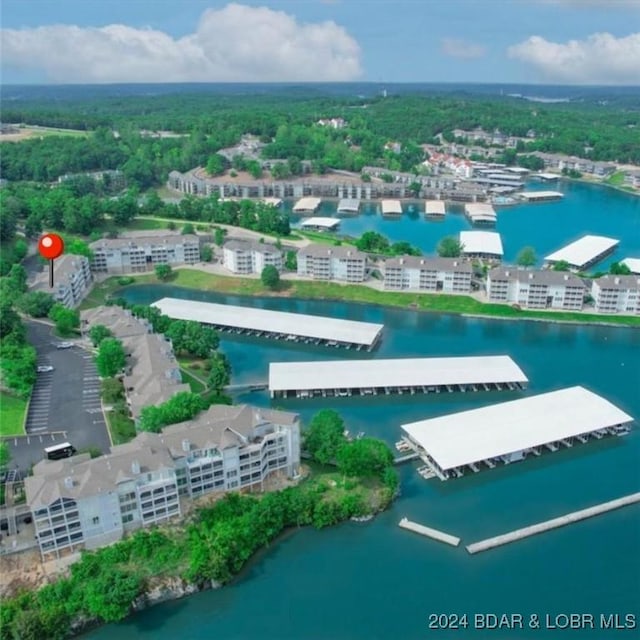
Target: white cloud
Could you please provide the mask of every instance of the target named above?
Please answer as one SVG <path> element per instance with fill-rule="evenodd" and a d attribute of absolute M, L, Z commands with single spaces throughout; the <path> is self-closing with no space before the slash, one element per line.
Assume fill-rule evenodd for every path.
<path fill-rule="evenodd" d="M 446 37 L 441 39 L 441 50 L 445 55 L 456 58 L 467 59 L 472 59 L 484 56 L 486 52 L 486 48 L 483 46 L 463 39 Z"/>
<path fill-rule="evenodd" d="M 343 81 L 355 79 L 361 75 L 360 48 L 346 30 L 331 21 L 307 24 L 298 23 L 293 16 L 264 7 L 251 7 L 235 3 L 218 10 L 209 8 L 202 15 L 194 33 L 178 39 L 153 29 L 136 29 L 119 23 L 97 28 L 66 25 L 55 25 L 19 30 L 5 29 L 1 30 L 3 67 L 43 70 L 50 81 L 63 83 L 255 81 Z"/>
<path fill-rule="evenodd" d="M 596 33 L 583 40 L 571 40 L 566 43 L 553 43 L 539 36 L 533 36 L 516 45 L 509 47 L 508 56 L 530 64 L 540 72 L 545 80 L 582 84 L 640 84 L 640 33 L 618 38 L 608 33 Z"/>

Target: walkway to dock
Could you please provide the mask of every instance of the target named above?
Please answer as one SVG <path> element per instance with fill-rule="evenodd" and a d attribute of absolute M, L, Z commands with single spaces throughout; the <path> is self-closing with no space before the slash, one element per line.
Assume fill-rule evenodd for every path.
<path fill-rule="evenodd" d="M 405 517 L 400 520 L 399 525 L 400 527 L 453 546 L 459 546 L 460 538 L 450 535 L 432 528 L 410 521 Z"/>
<path fill-rule="evenodd" d="M 412 452 L 405 455 L 398 457 L 394 459 L 394 465 L 398 465 L 407 462 L 418 459 L 420 457 L 418 452 Z"/>
<path fill-rule="evenodd" d="M 501 535 L 468 545 L 466 549 L 470 554 L 474 554 L 537 534 L 582 520 L 625 506 L 640 502 L 640 492 L 638 492 L 591 507 L 523 528 Z"/>

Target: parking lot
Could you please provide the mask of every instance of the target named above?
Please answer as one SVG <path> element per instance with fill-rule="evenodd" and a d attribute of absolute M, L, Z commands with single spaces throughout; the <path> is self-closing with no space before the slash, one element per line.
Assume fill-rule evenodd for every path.
<path fill-rule="evenodd" d="M 37 363 L 38 367 L 53 367 L 52 371 L 38 372 L 27 414 L 25 426 L 26 436 L 11 438 L 7 440 L 11 449 L 12 465 L 26 472 L 31 465 L 43 458 L 43 448 L 57 442 L 69 441 L 78 450 L 95 447 L 107 453 L 110 443 L 100 403 L 100 382 L 91 353 L 82 348 L 75 342 L 71 348 L 59 349 L 55 346 L 63 341 L 53 335 L 51 326 L 37 322 L 27 322 L 28 339 L 36 349 L 38 358 Z"/>

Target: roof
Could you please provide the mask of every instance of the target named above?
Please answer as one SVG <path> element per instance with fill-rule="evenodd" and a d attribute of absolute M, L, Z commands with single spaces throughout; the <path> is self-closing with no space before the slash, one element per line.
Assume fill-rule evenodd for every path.
<path fill-rule="evenodd" d="M 552 198 L 563 198 L 564 194 L 560 192 L 556 191 L 525 191 L 520 193 L 521 197 L 527 200 L 545 199 Z"/>
<path fill-rule="evenodd" d="M 460 242 L 463 245 L 462 254 L 485 254 L 503 256 L 503 249 L 500 234 L 496 232 L 482 231 L 461 231 L 459 236 Z"/>
<path fill-rule="evenodd" d="M 494 217 L 496 214 L 495 210 L 491 204 L 485 203 L 466 203 L 465 206 L 465 212 L 471 217 L 483 215 L 484 216 L 488 215 Z"/>
<path fill-rule="evenodd" d="M 230 240 L 224 243 L 224 249 L 235 251 L 252 251 L 260 253 L 270 253 L 274 254 L 278 253 L 282 253 L 282 250 L 277 248 L 276 246 L 268 243 L 261 243 L 256 241 L 244 240 L 235 240 Z"/>
<path fill-rule="evenodd" d="M 586 235 L 555 252 L 545 257 L 545 261 L 552 262 L 565 261 L 571 265 L 579 268 L 592 262 L 601 255 L 606 253 L 618 244 L 619 240 L 602 236 Z"/>
<path fill-rule="evenodd" d="M 399 200 L 382 200 L 381 203 L 382 214 L 402 214 L 402 208 L 401 204 Z"/>
<path fill-rule="evenodd" d="M 83 263 L 87 263 L 84 268 L 87 273 L 89 269 L 89 264 L 88 260 L 85 256 L 70 254 L 65 254 L 54 260 L 54 284 L 56 288 L 63 286 L 69 286 L 73 279 L 79 273 L 83 267 Z M 49 286 L 49 270 L 48 266 L 38 273 L 31 290 L 42 290 L 52 294 L 52 290 Z"/>
<path fill-rule="evenodd" d="M 627 266 L 633 274 L 640 274 L 640 258 L 625 258 L 619 263 Z"/>
<path fill-rule="evenodd" d="M 135 318 L 130 311 L 116 305 L 100 306 L 90 309 L 81 312 L 81 321 L 92 327 L 98 325 L 102 325 L 109 329 L 116 338 L 121 339 L 126 337 L 143 335 L 151 332 L 151 328 L 146 320 Z"/>
<path fill-rule="evenodd" d="M 239 306 L 201 302 L 171 298 L 164 298 L 152 304 L 164 314 L 175 319 L 190 320 L 217 325 L 233 327 L 250 330 L 264 331 L 330 341 L 336 341 L 369 346 L 375 342 L 384 325 L 311 315 L 293 313 Z"/>
<path fill-rule="evenodd" d="M 640 289 L 640 276 L 636 275 L 617 275 L 607 274 L 594 280 L 601 289 L 613 289 L 617 290 Z"/>
<path fill-rule="evenodd" d="M 332 257 L 340 259 L 348 258 L 362 260 L 366 260 L 366 254 L 348 246 L 331 246 L 324 244 L 314 243 L 306 246 L 299 250 L 298 257 L 303 257 L 307 256 L 314 257 Z"/>
<path fill-rule="evenodd" d="M 548 269 L 542 270 L 531 270 L 514 267 L 499 266 L 493 269 L 489 272 L 489 276 L 492 281 L 501 280 L 517 280 L 520 282 L 528 282 L 537 284 L 554 285 L 562 285 L 570 287 L 576 287 L 585 288 L 584 282 L 577 276 L 569 272 L 559 272 Z"/>
<path fill-rule="evenodd" d="M 441 271 L 451 271 L 472 273 L 472 265 L 466 260 L 459 258 L 425 257 L 404 255 L 392 258 L 387 258 L 384 263 L 385 269 L 390 268 L 402 268 Z"/>
<path fill-rule="evenodd" d="M 441 200 L 426 200 L 425 203 L 425 213 L 429 215 L 445 215 L 446 211 L 445 206 L 445 202 Z"/>
<path fill-rule="evenodd" d="M 403 425 L 402 429 L 431 456 L 441 469 L 445 470 L 484 460 L 620 424 L 631 422 L 633 418 L 602 397 L 580 386 L 576 386 L 543 394 Z"/>
<path fill-rule="evenodd" d="M 321 203 L 321 199 L 314 197 L 303 197 L 294 205 L 292 210 L 295 212 L 300 211 L 315 211 Z"/>
<path fill-rule="evenodd" d="M 529 379 L 509 356 L 487 356 L 479 357 L 422 358 L 296 362 L 269 363 L 269 390 L 274 391 L 349 388 L 360 388 L 444 385 L 444 384 L 471 384 L 517 382 L 526 383 Z"/>
<path fill-rule="evenodd" d="M 338 213 L 342 211 L 349 212 L 358 212 L 360 207 L 360 200 L 356 198 L 344 198 L 339 201 L 337 208 Z"/>
<path fill-rule="evenodd" d="M 189 234 L 172 233 L 168 231 L 156 230 L 156 233 L 145 231 L 143 235 L 113 238 L 104 238 L 91 243 L 90 246 L 92 250 L 107 250 L 111 248 L 115 248 L 153 246 L 172 246 L 185 244 L 199 244 L 199 239 L 197 235 Z"/>
<path fill-rule="evenodd" d="M 300 224 L 303 227 L 321 227 L 325 228 L 332 229 L 336 227 L 340 224 L 340 220 L 335 218 L 323 217 L 312 217 L 302 221 Z"/>

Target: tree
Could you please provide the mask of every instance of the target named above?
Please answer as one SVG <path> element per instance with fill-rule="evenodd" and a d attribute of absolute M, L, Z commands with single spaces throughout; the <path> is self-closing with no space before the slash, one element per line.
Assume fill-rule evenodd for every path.
<path fill-rule="evenodd" d="M 263 268 L 261 275 L 261 280 L 264 286 L 271 290 L 275 290 L 278 288 L 280 281 L 280 275 L 276 267 L 272 265 L 268 265 Z"/>
<path fill-rule="evenodd" d="M 113 336 L 113 334 L 110 329 L 103 325 L 93 325 L 89 331 L 89 337 L 91 340 L 94 347 L 98 347 L 105 338 L 109 338 Z"/>
<path fill-rule="evenodd" d="M 537 258 L 533 247 L 527 246 L 521 249 L 516 258 L 516 263 L 521 266 L 528 267 L 534 266 L 537 262 Z"/>
<path fill-rule="evenodd" d="M 631 271 L 627 265 L 619 262 L 615 262 L 610 264 L 609 273 L 613 275 L 630 275 Z"/>
<path fill-rule="evenodd" d="M 166 402 L 157 406 L 148 406 L 143 408 L 141 412 L 138 426 L 140 430 L 159 433 L 163 426 L 188 420 L 194 417 L 197 413 L 205 408 L 207 403 L 201 396 L 190 392 L 181 392 L 176 394 Z"/>
<path fill-rule="evenodd" d="M 3 385 L 14 392 L 21 397 L 28 397 L 32 387 L 36 379 L 36 363 L 37 357 L 35 349 L 30 345 L 22 343 L 18 344 L 12 343 L 9 338 L 15 334 L 13 332 L 9 337 L 3 340 L 0 346 L 0 368 Z"/>
<path fill-rule="evenodd" d="M 297 271 L 297 256 L 295 251 L 291 250 L 292 251 L 287 251 L 285 259 L 285 269 L 292 271 Z"/>
<path fill-rule="evenodd" d="M 87 243 L 79 239 L 75 238 L 70 240 L 65 240 L 65 253 L 84 256 L 91 260 L 93 259 L 93 252 Z"/>
<path fill-rule="evenodd" d="M 181 233 L 183 235 L 191 235 L 195 234 L 195 230 L 193 224 L 191 223 L 186 223 L 183 227 Z"/>
<path fill-rule="evenodd" d="M 215 154 L 209 158 L 206 167 L 207 173 L 212 176 L 218 175 L 224 172 L 226 163 L 226 159 L 219 155 L 220 154 Z"/>
<path fill-rule="evenodd" d="M 162 281 L 168 281 L 171 277 L 173 273 L 172 267 L 168 264 L 159 264 L 155 266 L 155 273 L 157 278 Z"/>
<path fill-rule="evenodd" d="M 560 260 L 553 263 L 552 270 L 557 271 L 569 271 L 570 269 L 570 265 L 567 261 L 563 260 Z"/>
<path fill-rule="evenodd" d="M 464 247 L 458 239 L 452 236 L 446 236 L 440 240 L 437 246 L 437 252 L 440 257 L 459 257 Z"/>
<path fill-rule="evenodd" d="M 224 243 L 225 236 L 227 231 L 219 227 L 216 227 L 214 237 L 215 244 L 218 246 L 222 246 Z"/>
<path fill-rule="evenodd" d="M 387 253 L 389 250 L 389 242 L 387 238 L 378 232 L 372 231 L 367 231 L 360 236 L 356 241 L 356 246 L 360 251 L 376 253 Z"/>
<path fill-rule="evenodd" d="M 217 352 L 210 358 L 210 365 L 211 367 L 208 379 L 208 385 L 219 393 L 222 389 L 230 383 L 231 375 L 231 366 L 225 354 Z"/>
<path fill-rule="evenodd" d="M 175 351 L 179 353 L 182 352 L 195 357 L 204 358 L 208 357 L 218 346 L 219 342 L 218 334 L 214 329 L 202 325 L 195 321 L 173 320 L 164 333 L 172 342 Z"/>
<path fill-rule="evenodd" d="M 27 289 L 27 276 L 26 269 L 20 264 L 13 264 L 9 272 L 8 277 L 15 291 L 19 293 L 24 293 Z"/>
<path fill-rule="evenodd" d="M 100 342 L 98 353 L 95 359 L 98 372 L 102 378 L 112 377 L 122 371 L 126 363 L 126 356 L 121 342 L 114 338 L 105 338 Z"/>
<path fill-rule="evenodd" d="M 213 259 L 213 252 L 211 246 L 207 244 L 206 244 L 202 246 L 201 251 L 201 260 L 205 262 L 211 262 Z"/>
<path fill-rule="evenodd" d="M 337 452 L 336 459 L 338 469 L 347 476 L 365 476 L 374 475 L 382 478 L 385 470 L 393 465 L 393 455 L 387 444 L 380 439 L 365 437 L 342 445 Z"/>
<path fill-rule="evenodd" d="M 16 305 L 21 311 L 35 318 L 47 317 L 54 303 L 53 297 L 49 294 L 43 291 L 32 291 L 24 294 L 17 300 Z"/>
<path fill-rule="evenodd" d="M 79 312 L 74 309 L 70 309 L 59 303 L 54 304 L 49 313 L 49 318 L 54 321 L 57 333 L 63 336 L 71 335 L 80 325 L 80 321 Z"/>
<path fill-rule="evenodd" d="M 314 459 L 323 464 L 326 464 L 334 459 L 340 447 L 345 443 L 344 428 L 344 421 L 340 415 L 335 411 L 330 409 L 323 409 L 314 416 L 304 434 L 304 444 L 307 451 L 311 454 Z"/>
<path fill-rule="evenodd" d="M 131 609 L 133 601 L 139 593 L 140 585 L 140 579 L 106 563 L 101 569 L 99 575 L 88 580 L 84 596 L 86 606 L 89 613 L 98 617 L 107 622 L 114 622 L 122 619 L 127 616 Z"/>

